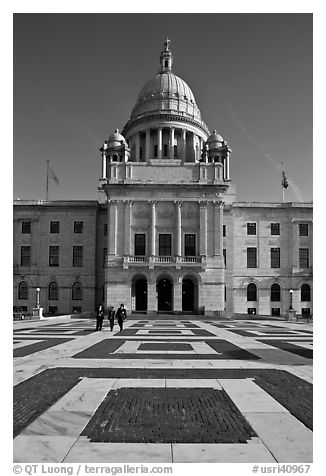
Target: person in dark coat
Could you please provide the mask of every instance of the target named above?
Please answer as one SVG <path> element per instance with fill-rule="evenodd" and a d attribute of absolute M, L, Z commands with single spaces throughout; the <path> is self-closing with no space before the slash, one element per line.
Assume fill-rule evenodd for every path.
<path fill-rule="evenodd" d="M 113 331 L 114 323 L 115 313 L 114 308 L 112 305 L 108 312 L 108 318 L 110 325 L 110 329 L 111 333 Z"/>
<path fill-rule="evenodd" d="M 124 304 L 120 304 L 120 306 L 116 312 L 116 315 L 120 329 L 120 333 L 123 329 L 123 323 L 126 319 L 127 317 L 126 312 L 126 308 L 125 310 Z"/>
<path fill-rule="evenodd" d="M 96 310 L 96 331 L 101 330 L 102 330 L 102 326 L 104 317 L 104 309 L 102 305 L 98 305 L 98 306 Z"/>

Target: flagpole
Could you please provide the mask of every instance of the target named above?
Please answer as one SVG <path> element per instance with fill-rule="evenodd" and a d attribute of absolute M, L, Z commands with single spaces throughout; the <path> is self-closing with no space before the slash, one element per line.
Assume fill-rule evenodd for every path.
<path fill-rule="evenodd" d="M 284 194 L 285 187 L 284 189 L 283 182 L 284 171 L 283 160 L 282 163 L 282 179 L 281 183 L 282 189 L 282 201 L 284 204 L 285 192 Z"/>
<path fill-rule="evenodd" d="M 48 178 L 49 164 L 49 160 L 47 160 L 47 167 L 46 182 L 46 201 L 48 201 Z"/>

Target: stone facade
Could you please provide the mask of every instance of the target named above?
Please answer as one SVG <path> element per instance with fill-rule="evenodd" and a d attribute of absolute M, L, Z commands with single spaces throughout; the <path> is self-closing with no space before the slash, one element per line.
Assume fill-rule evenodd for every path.
<path fill-rule="evenodd" d="M 76 201 L 40 202 L 16 201 L 14 211 L 14 305 L 26 307 L 29 312 L 35 304 L 35 288 L 41 287 L 41 304 L 47 313 L 92 312 L 98 302 L 117 307 L 122 301 L 129 311 L 188 313 L 248 313 L 284 315 L 291 306 L 299 313 L 312 311 L 312 203 L 237 203 L 235 188 L 230 179 L 230 149 L 226 141 L 215 131 L 210 135 L 189 86 L 172 72 L 172 56 L 167 39 L 161 54 L 159 71 L 141 90 L 130 117 L 121 134 L 118 130 L 111 134 L 100 149 L 102 161 L 97 201 Z"/>

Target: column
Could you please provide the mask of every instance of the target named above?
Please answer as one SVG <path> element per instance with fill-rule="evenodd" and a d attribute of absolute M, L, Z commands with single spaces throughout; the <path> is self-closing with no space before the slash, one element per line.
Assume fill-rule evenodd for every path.
<path fill-rule="evenodd" d="M 222 252 L 223 246 L 223 202 L 220 200 L 214 202 L 214 256 L 221 255 L 222 255 L 223 251 Z"/>
<path fill-rule="evenodd" d="M 203 145 L 203 141 L 202 137 L 199 136 L 199 156 L 197 157 L 197 161 L 200 161 L 201 159 L 202 149 Z"/>
<path fill-rule="evenodd" d="M 117 245 L 118 223 L 118 201 L 109 201 L 108 204 L 108 254 L 113 255 L 117 255 Z"/>
<path fill-rule="evenodd" d="M 157 137 L 157 150 L 158 148 L 157 154 L 157 158 L 160 159 L 162 158 L 162 129 L 160 126 L 157 131 L 158 136 Z"/>
<path fill-rule="evenodd" d="M 170 131 L 169 150 L 169 158 L 172 159 L 174 158 L 174 135 L 175 129 L 172 127 L 171 126 L 169 133 Z"/>
<path fill-rule="evenodd" d="M 147 129 L 146 132 L 146 147 L 145 158 L 146 162 L 148 162 L 150 158 L 150 129 Z"/>
<path fill-rule="evenodd" d="M 200 203 L 199 201 L 200 213 L 200 255 L 203 256 L 207 256 L 207 202 L 205 201 L 201 201 Z"/>
<path fill-rule="evenodd" d="M 181 210 L 182 202 L 180 201 L 176 201 L 175 203 L 177 208 L 177 212 L 176 231 L 176 238 L 177 236 L 176 245 L 176 253 L 177 257 L 181 257 L 182 253 L 182 227 L 181 214 Z"/>
<path fill-rule="evenodd" d="M 186 160 L 186 129 L 182 129 L 182 155 L 181 153 L 182 162 L 185 162 Z"/>
<path fill-rule="evenodd" d="M 157 201 L 150 201 L 151 209 L 151 256 L 156 256 L 156 209 Z"/>
<path fill-rule="evenodd" d="M 294 221 L 292 223 L 292 260 L 291 267 L 294 268 L 298 268 L 299 266 L 299 237 L 298 222 Z"/>
<path fill-rule="evenodd" d="M 196 136 L 193 132 L 192 137 L 192 144 L 193 154 L 194 160 L 192 161 L 196 162 Z"/>
<path fill-rule="evenodd" d="M 136 162 L 139 162 L 140 158 L 140 136 L 138 131 L 136 134 L 135 140 L 136 138 L 135 142 L 136 144 Z"/>
<path fill-rule="evenodd" d="M 102 178 L 107 178 L 106 169 L 106 155 L 105 150 L 103 150 L 102 155 Z"/>
<path fill-rule="evenodd" d="M 231 149 L 227 148 L 227 152 L 225 164 L 225 169 L 224 176 L 226 180 L 229 180 L 229 168 L 230 154 L 230 150 Z"/>
<path fill-rule="evenodd" d="M 131 232 L 131 228 L 132 224 L 131 221 L 132 207 L 133 201 L 127 200 L 128 201 L 124 201 L 125 209 L 124 235 L 125 240 L 124 243 L 124 254 L 126 255 L 130 255 L 132 254 L 131 247 L 131 237 L 132 239 Z"/>

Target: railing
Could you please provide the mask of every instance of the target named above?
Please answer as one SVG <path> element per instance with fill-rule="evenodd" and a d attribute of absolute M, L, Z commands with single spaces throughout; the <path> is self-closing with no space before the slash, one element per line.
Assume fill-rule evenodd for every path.
<path fill-rule="evenodd" d="M 202 263 L 202 257 L 198 256 L 156 256 L 145 256 L 129 255 L 124 257 L 124 263 L 128 265 L 129 264 L 135 264 L 137 265 L 142 264 L 146 265 L 151 264 L 181 264 L 185 265 L 189 264 L 193 265 Z"/>

